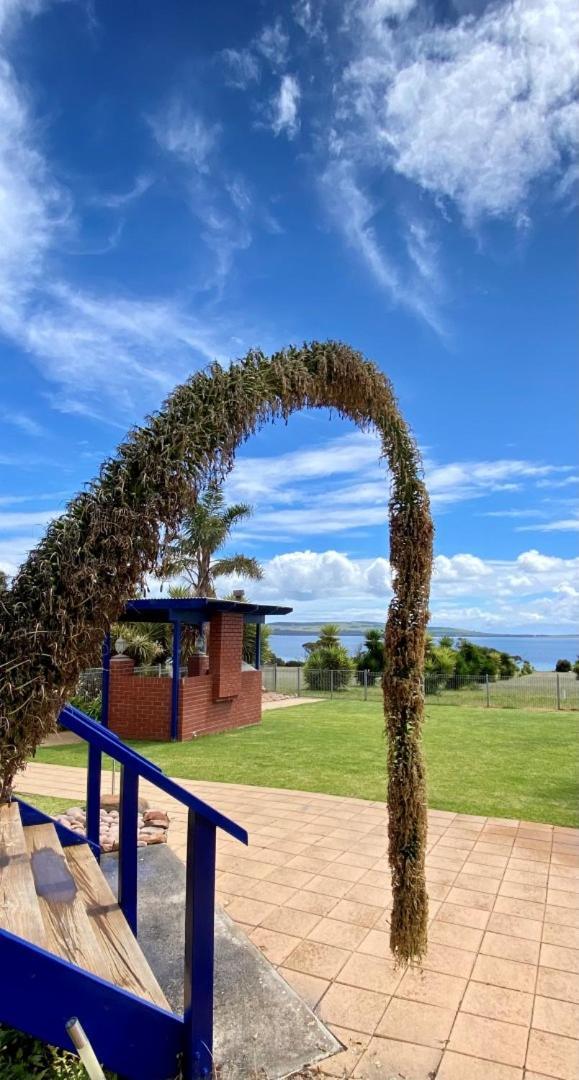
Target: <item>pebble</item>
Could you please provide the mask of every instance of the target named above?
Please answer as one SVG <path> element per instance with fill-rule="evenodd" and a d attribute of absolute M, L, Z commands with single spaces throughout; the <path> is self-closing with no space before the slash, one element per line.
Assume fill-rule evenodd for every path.
<path fill-rule="evenodd" d="M 161 810 L 146 810 L 146 804 L 142 811 L 138 813 L 137 822 L 137 847 L 143 847 L 152 844 L 167 842 L 167 832 L 170 820 L 165 811 Z M 100 808 L 99 840 L 103 852 L 117 851 L 119 847 L 119 811 L 115 809 Z M 57 820 L 77 834 L 85 833 L 86 826 L 86 815 L 80 806 L 73 806 L 58 816 Z"/>

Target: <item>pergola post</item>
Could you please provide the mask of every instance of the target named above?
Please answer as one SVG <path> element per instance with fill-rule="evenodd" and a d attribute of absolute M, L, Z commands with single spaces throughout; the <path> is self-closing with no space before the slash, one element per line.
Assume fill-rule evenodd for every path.
<path fill-rule="evenodd" d="M 102 653 L 102 675 L 101 698 L 101 721 L 104 727 L 108 727 L 109 721 L 109 700 L 110 678 L 111 646 L 111 640 L 110 633 L 107 632 L 103 640 Z"/>
<path fill-rule="evenodd" d="M 179 709 L 180 693 L 180 664 L 181 642 L 181 622 L 176 620 L 173 625 L 172 658 L 172 684 L 171 707 L 171 741 L 177 741 L 178 735 Z"/>
<path fill-rule="evenodd" d="M 261 649 L 262 641 L 261 634 L 262 626 L 260 622 L 256 622 L 255 627 L 256 630 L 255 635 L 255 668 L 259 671 L 261 668 Z"/>

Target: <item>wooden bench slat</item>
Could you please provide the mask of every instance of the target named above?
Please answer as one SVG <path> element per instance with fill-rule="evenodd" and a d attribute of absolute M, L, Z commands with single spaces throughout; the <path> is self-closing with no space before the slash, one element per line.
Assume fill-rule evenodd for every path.
<path fill-rule="evenodd" d="M 0 927 L 43 948 L 47 944 L 44 925 L 38 902 L 18 803 L 16 801 L 0 804 Z"/>
<path fill-rule="evenodd" d="M 107 959 L 98 944 L 85 909 L 84 899 L 71 873 L 55 829 L 51 823 L 26 827 L 25 833 L 26 841 L 31 859 L 32 874 L 46 933 L 46 949 L 68 961 L 107 980 L 112 981 Z"/>
<path fill-rule="evenodd" d="M 95 859 L 87 845 L 75 845 L 65 848 L 65 857 L 79 891 L 84 900 L 88 917 L 99 946 L 106 955 L 113 983 L 165 1009 L 171 1009 L 151 969 L 120 908 L 114 894 Z"/>

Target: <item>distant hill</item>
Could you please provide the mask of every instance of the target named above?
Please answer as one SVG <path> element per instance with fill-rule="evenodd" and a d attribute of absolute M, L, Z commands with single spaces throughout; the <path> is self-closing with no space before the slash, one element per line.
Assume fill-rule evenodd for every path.
<path fill-rule="evenodd" d="M 477 638 L 495 637 L 536 638 L 575 638 L 574 634 L 551 635 L 547 634 L 510 634 L 497 631 L 478 631 L 461 628 L 431 625 L 428 629 L 430 633 L 436 636 L 448 635 L 454 638 L 460 637 Z M 318 636 L 323 622 L 305 622 L 275 621 L 268 623 L 272 635 L 300 636 L 310 640 Z M 335 623 L 339 628 L 339 633 L 341 637 L 356 636 L 363 636 L 368 630 L 383 629 L 384 623 L 365 621 L 346 621 Z"/>

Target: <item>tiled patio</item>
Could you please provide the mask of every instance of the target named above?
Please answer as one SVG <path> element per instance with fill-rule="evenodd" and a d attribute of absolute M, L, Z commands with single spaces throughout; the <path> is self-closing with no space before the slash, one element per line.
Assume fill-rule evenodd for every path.
<path fill-rule="evenodd" d="M 390 894 L 386 844 L 386 812 L 383 804 L 317 794 L 202 782 L 181 782 L 249 829 L 250 848 L 220 837 L 218 852 L 218 900 L 339 1037 L 346 1049 L 319 1067 L 322 1076 L 368 1080 L 579 1080 L 579 830 L 526 822 L 431 811 L 429 817 L 428 883 L 431 902 L 430 946 L 423 972 L 395 970 L 388 948 Z M 84 798 L 84 770 L 31 763 L 18 783 L 20 791 Z M 171 813 L 170 843 L 180 856 L 185 850 L 185 818 L 180 806 L 144 785 L 142 794 Z"/>

